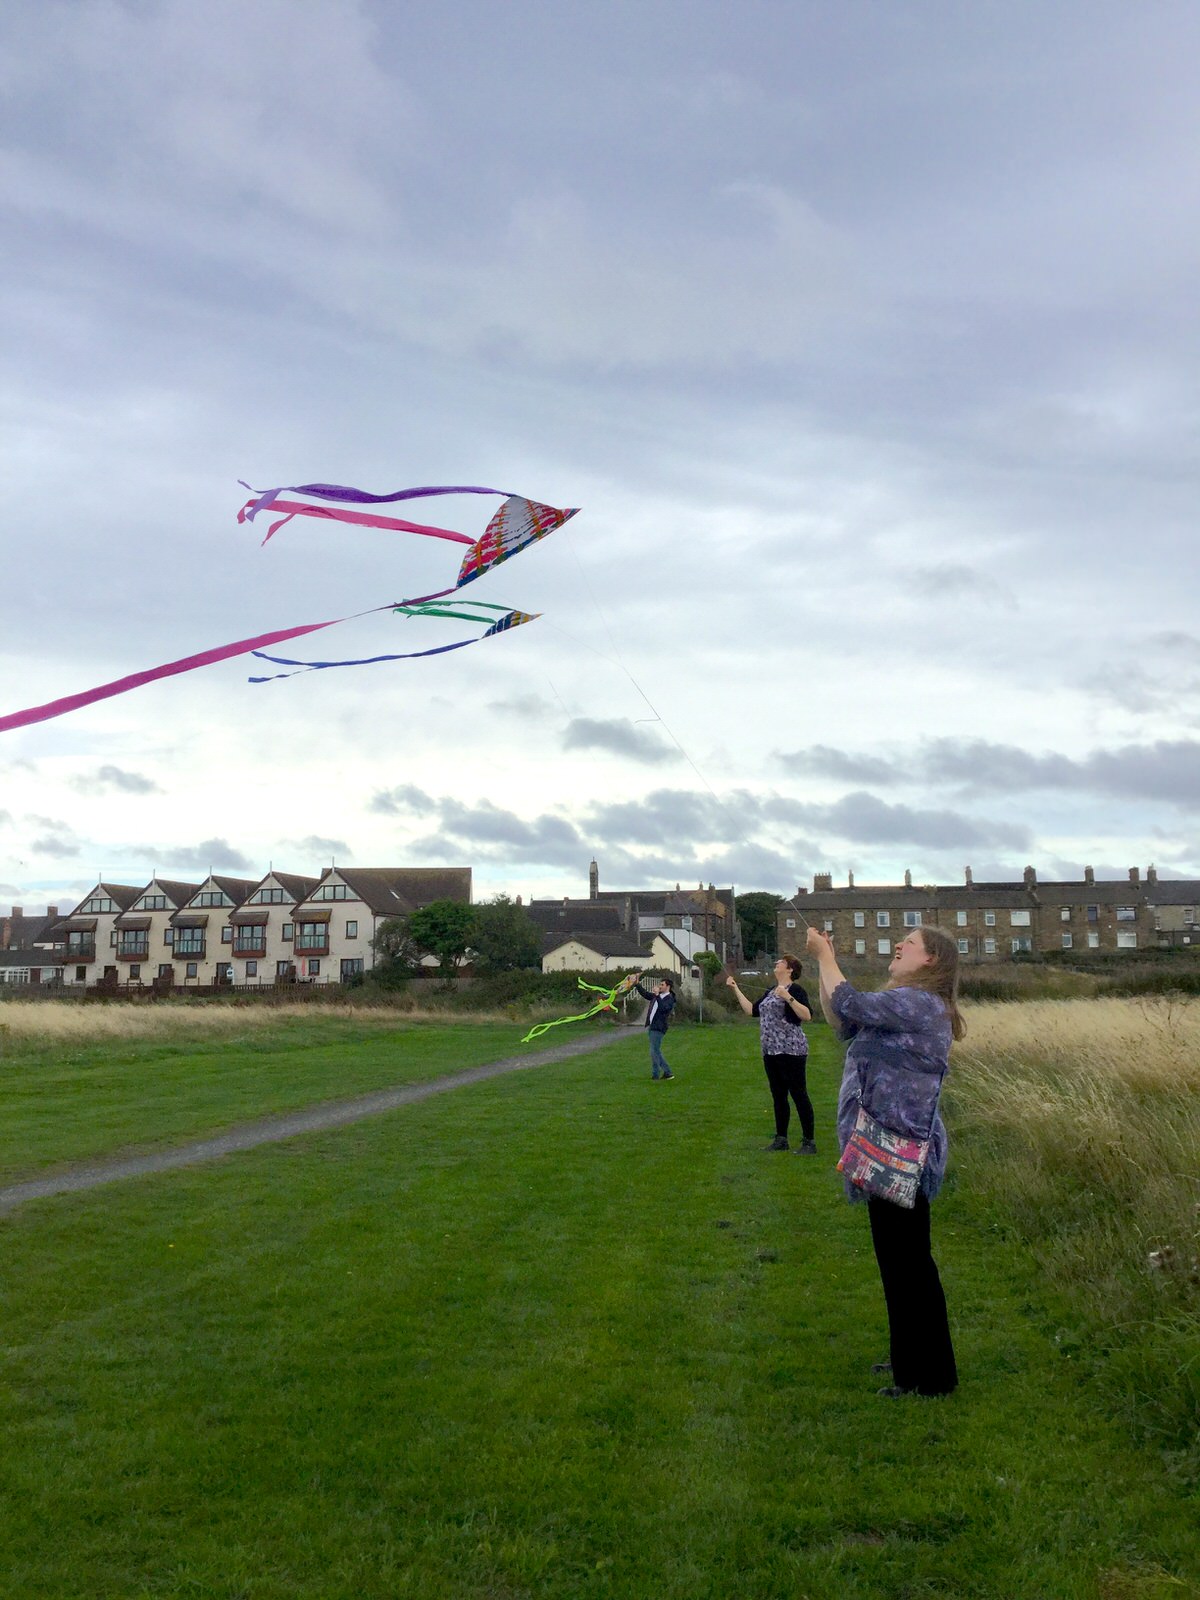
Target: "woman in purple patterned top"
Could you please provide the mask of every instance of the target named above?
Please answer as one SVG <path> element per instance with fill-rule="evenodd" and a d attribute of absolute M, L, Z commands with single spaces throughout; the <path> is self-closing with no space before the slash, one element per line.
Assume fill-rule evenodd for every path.
<path fill-rule="evenodd" d="M 808 994 L 799 982 L 803 964 L 795 956 L 784 954 L 774 965 L 775 986 L 752 1004 L 731 975 L 727 980 L 741 1009 L 759 1020 L 763 1063 L 772 1096 L 775 1119 L 775 1136 L 767 1151 L 786 1151 L 789 1147 L 790 1104 L 793 1100 L 800 1118 L 802 1134 L 800 1155 L 816 1155 L 814 1114 L 806 1083 L 808 1043 L 802 1026 L 812 1015 Z"/>
<path fill-rule="evenodd" d="M 916 928 L 895 947 L 886 987 L 877 993 L 861 993 L 844 979 L 830 939 L 810 928 L 806 945 L 819 963 L 821 1003 L 828 1021 L 849 1044 L 838 1105 L 838 1136 L 842 1148 L 852 1135 L 859 1105 L 886 1127 L 931 1144 L 913 1209 L 868 1195 L 870 1226 L 889 1317 L 890 1359 L 876 1370 L 890 1371 L 892 1383 L 878 1392 L 883 1396 L 950 1394 L 958 1380 L 943 1291 L 930 1243 L 930 1203 L 942 1185 L 948 1141 L 938 1106 L 952 1043 L 966 1032 L 957 1007 L 958 955 L 956 943 L 938 928 Z M 847 1183 L 850 1199 L 862 1196 Z"/>

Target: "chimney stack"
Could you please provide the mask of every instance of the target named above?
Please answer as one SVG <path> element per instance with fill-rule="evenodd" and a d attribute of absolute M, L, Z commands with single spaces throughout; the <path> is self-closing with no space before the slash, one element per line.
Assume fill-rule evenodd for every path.
<path fill-rule="evenodd" d="M 911 870 L 906 870 L 904 876 L 904 884 L 906 888 L 912 888 L 912 877 Z"/>
<path fill-rule="evenodd" d="M 1132 884 L 1136 885 L 1140 883 L 1140 871 L 1138 867 L 1134 866 L 1129 869 L 1129 879 Z"/>
<path fill-rule="evenodd" d="M 1025 887 L 1031 889 L 1035 887 L 1037 882 L 1035 869 L 1029 864 L 1024 870 L 1023 879 Z"/>
<path fill-rule="evenodd" d="M 1090 866 L 1085 866 L 1084 871 L 1084 883 L 1089 886 L 1094 886 L 1095 880 L 1094 869 Z"/>
<path fill-rule="evenodd" d="M 969 888 L 973 887 L 973 876 L 972 869 L 968 864 L 964 869 L 965 886 Z"/>
<path fill-rule="evenodd" d="M 854 875 L 852 871 L 848 871 L 848 888 L 853 889 L 854 887 Z"/>
<path fill-rule="evenodd" d="M 827 891 L 832 891 L 832 873 L 818 873 L 814 875 L 813 886 L 814 892 Z"/>
<path fill-rule="evenodd" d="M 1152 887 L 1157 886 L 1158 878 L 1156 867 L 1154 864 L 1150 864 L 1147 869 L 1146 880 L 1147 885 Z"/>

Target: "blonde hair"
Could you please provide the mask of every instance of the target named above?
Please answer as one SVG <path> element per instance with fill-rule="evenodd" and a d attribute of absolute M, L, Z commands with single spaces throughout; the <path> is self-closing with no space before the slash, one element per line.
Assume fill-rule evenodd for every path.
<path fill-rule="evenodd" d="M 959 955 L 956 941 L 939 928 L 922 926 L 915 930 L 920 936 L 926 952 L 932 959 L 929 966 L 907 974 L 902 979 L 889 981 L 885 987 L 913 987 L 926 989 L 938 995 L 945 1005 L 950 1019 L 953 1039 L 957 1041 L 964 1037 L 966 1028 L 957 1005 Z"/>

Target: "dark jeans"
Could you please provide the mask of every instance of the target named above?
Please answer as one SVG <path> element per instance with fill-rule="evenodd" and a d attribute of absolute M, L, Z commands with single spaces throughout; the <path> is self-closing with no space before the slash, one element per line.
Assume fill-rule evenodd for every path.
<path fill-rule="evenodd" d="M 813 1107 L 807 1091 L 806 1080 L 807 1055 L 764 1055 L 763 1061 L 773 1100 L 777 1136 L 787 1136 L 790 1119 L 789 1097 L 795 1104 L 800 1120 L 804 1139 L 813 1140 L 815 1127 Z"/>
<path fill-rule="evenodd" d="M 926 1395 L 945 1395 L 957 1386 L 957 1373 L 947 1316 L 946 1303 L 930 1242 L 930 1202 L 920 1194 L 912 1211 L 888 1201 L 868 1198 L 872 1239 L 884 1289 L 889 1321 L 892 1380 L 896 1386 Z"/>

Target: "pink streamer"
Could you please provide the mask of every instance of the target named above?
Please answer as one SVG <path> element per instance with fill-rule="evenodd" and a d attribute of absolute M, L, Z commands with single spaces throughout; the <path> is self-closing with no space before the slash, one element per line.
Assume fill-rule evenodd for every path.
<path fill-rule="evenodd" d="M 472 546 L 476 541 L 469 536 L 449 529 L 366 513 L 313 505 L 302 502 L 276 500 L 270 509 L 288 513 L 271 524 L 262 542 L 264 546 L 275 532 L 298 514 L 389 530 L 402 531 L 439 538 Z M 252 500 L 247 502 L 238 513 L 238 522 L 243 523 L 252 520 L 255 511 L 262 508 L 259 502 Z"/>

